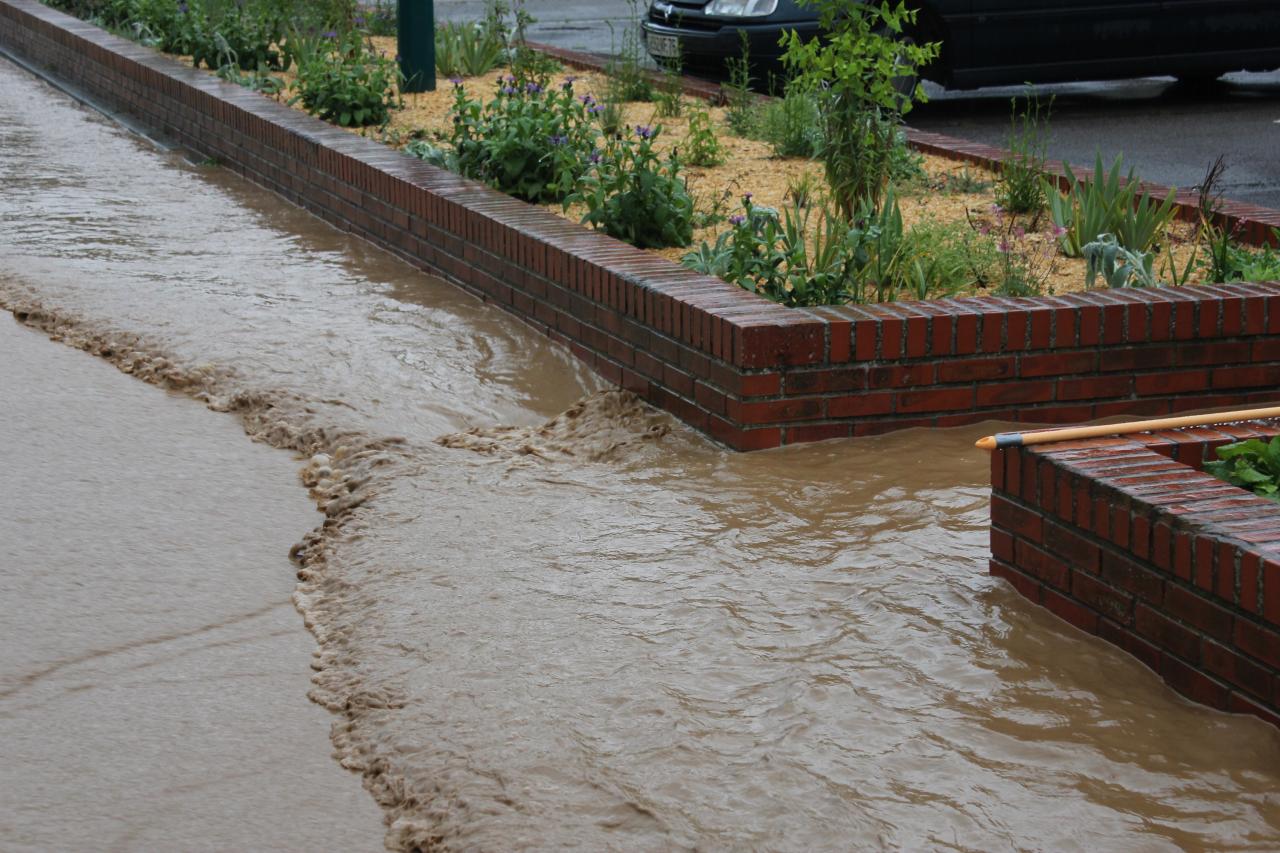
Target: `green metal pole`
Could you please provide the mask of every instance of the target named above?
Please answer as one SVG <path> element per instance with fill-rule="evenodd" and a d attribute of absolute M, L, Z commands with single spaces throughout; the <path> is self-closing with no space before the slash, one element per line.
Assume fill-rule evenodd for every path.
<path fill-rule="evenodd" d="M 434 0 L 398 0 L 398 49 L 400 60 L 400 67 L 405 79 L 402 90 L 407 93 L 436 90 L 435 44 Z"/>

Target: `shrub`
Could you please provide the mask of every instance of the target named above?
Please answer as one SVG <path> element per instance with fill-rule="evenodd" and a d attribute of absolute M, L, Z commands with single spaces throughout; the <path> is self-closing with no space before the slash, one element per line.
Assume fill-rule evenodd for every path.
<path fill-rule="evenodd" d="M 1042 105 L 1033 90 L 1027 94 L 1020 113 L 1017 98 L 1011 99 L 1011 113 L 1008 145 L 1012 156 L 1002 166 L 996 197 L 998 205 L 1014 214 L 1038 214 L 1044 207 L 1046 200 L 1044 173 L 1048 125 L 1053 103 L 1052 96 L 1047 105 Z"/>
<path fill-rule="evenodd" d="M 1158 285 L 1153 269 L 1153 254 L 1146 252 L 1134 252 L 1121 246 L 1113 235 L 1105 233 L 1083 247 L 1083 255 L 1087 263 L 1086 286 L 1092 288 L 1099 273 L 1109 288 L 1142 287 L 1154 287 Z"/>
<path fill-rule="evenodd" d="M 1069 165 L 1063 165 L 1070 185 L 1066 194 L 1053 193 L 1050 197 L 1051 213 L 1055 224 L 1063 231 L 1059 239 L 1063 253 L 1071 257 L 1080 257 L 1084 246 L 1104 233 L 1113 234 L 1122 247 L 1138 252 L 1149 252 L 1164 235 L 1175 213 L 1174 204 L 1175 191 L 1171 190 L 1164 202 L 1157 204 L 1147 192 L 1138 193 L 1139 183 L 1132 168 L 1122 180 L 1120 172 L 1123 157 L 1117 156 L 1110 171 L 1104 171 L 1100 153 L 1096 159 L 1094 176 L 1083 182 L 1076 178 Z"/>
<path fill-rule="evenodd" d="M 459 171 L 519 198 L 536 203 L 560 201 L 571 192 L 589 164 L 597 137 L 588 109 L 595 106 L 590 96 L 576 97 L 571 79 L 554 88 L 545 82 L 508 75 L 498 81 L 495 97 L 486 103 L 471 99 L 457 80 L 455 84 L 450 143 L 455 150 Z"/>
<path fill-rule="evenodd" d="M 641 248 L 658 248 L 672 246 L 686 246 L 691 242 L 694 205 L 680 171 L 680 161 L 674 151 L 664 160 L 660 159 L 652 146 L 662 129 L 637 126 L 633 135 L 620 135 L 609 138 L 603 151 L 595 158 L 594 169 L 582 178 L 578 189 L 564 200 L 565 208 L 576 202 L 584 204 L 587 209 L 582 222 Z"/>
<path fill-rule="evenodd" d="M 446 23 L 437 26 L 435 34 L 435 58 L 437 71 L 445 77 L 471 77 L 484 74 L 500 65 L 506 56 L 506 45 L 502 32 L 496 32 L 485 23 L 479 22 Z"/>
<path fill-rule="evenodd" d="M 399 106 L 395 87 L 401 75 L 395 62 L 377 54 L 358 31 L 351 31 L 341 38 L 331 31 L 318 39 L 300 40 L 299 44 L 296 94 L 289 103 L 300 102 L 309 113 L 339 125 L 360 127 L 385 124 L 389 119 L 391 109 Z"/>
<path fill-rule="evenodd" d="M 784 39 L 784 63 L 795 76 L 796 83 L 808 91 L 821 94 L 820 108 L 822 137 L 821 154 L 833 199 L 848 220 L 863 200 L 878 206 L 889 176 L 894 146 L 899 145 L 898 124 L 915 101 L 925 98 L 919 84 L 905 94 L 898 89 L 898 80 L 916 76 L 920 68 L 938 56 L 939 44 L 920 45 L 894 39 L 917 15 L 902 3 L 864 3 L 853 0 L 808 0 L 817 10 L 825 38 L 806 42 L 793 30 Z"/>
<path fill-rule="evenodd" d="M 713 167 L 722 164 L 726 158 L 709 116 L 705 110 L 697 110 L 690 115 L 686 144 L 686 159 L 690 165 L 702 167 Z"/>
<path fill-rule="evenodd" d="M 820 117 L 817 97 L 795 85 L 787 86 L 784 97 L 769 102 L 760 109 L 758 126 L 752 129 L 772 147 L 774 155 L 780 157 L 815 157 L 821 149 L 822 139 L 820 128 Z"/>

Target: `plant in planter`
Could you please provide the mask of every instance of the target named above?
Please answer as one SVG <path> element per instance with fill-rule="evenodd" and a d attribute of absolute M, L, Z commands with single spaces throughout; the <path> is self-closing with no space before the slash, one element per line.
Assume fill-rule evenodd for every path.
<path fill-rule="evenodd" d="M 574 203 L 584 204 L 588 210 L 581 221 L 640 248 L 655 248 L 689 245 L 692 239 L 694 203 L 681 173 L 681 163 L 675 150 L 663 161 L 652 147 L 662 128 L 637 126 L 631 135 L 618 135 L 608 139 L 603 150 L 592 155 L 593 169 L 583 177 L 577 190 L 563 200 L 566 209 Z"/>
<path fill-rule="evenodd" d="M 1126 177 L 1121 177 L 1122 157 L 1118 155 L 1109 172 L 1103 168 L 1102 159 L 1098 153 L 1093 177 L 1082 181 L 1077 178 L 1068 165 L 1064 163 L 1064 170 L 1070 184 L 1066 194 L 1050 193 L 1050 205 L 1053 221 L 1062 231 L 1059 241 L 1063 253 L 1070 257 L 1081 257 L 1085 245 L 1094 241 L 1103 233 L 1112 234 L 1121 246 L 1135 252 L 1147 252 L 1162 240 L 1176 212 L 1174 206 L 1176 190 L 1171 189 L 1163 203 L 1158 203 L 1146 192 L 1139 193 L 1139 183 L 1131 167 Z"/>
<path fill-rule="evenodd" d="M 1267 442 L 1259 439 L 1252 439 L 1219 447 L 1216 452 L 1218 460 L 1204 462 L 1204 469 L 1209 473 L 1232 484 L 1249 490 L 1260 496 L 1280 503 L 1280 435 Z"/>
<path fill-rule="evenodd" d="M 924 100 L 924 90 L 917 84 L 902 92 L 902 79 L 915 79 L 920 69 L 938 56 L 940 47 L 937 43 L 917 44 L 903 37 L 904 29 L 915 22 L 916 13 L 900 2 L 861 3 L 854 0 L 801 0 L 817 9 L 825 38 L 805 41 L 793 30 L 784 39 L 785 53 L 782 59 L 793 77 L 791 84 L 819 99 L 821 136 L 820 150 L 833 200 L 846 219 L 852 219 L 860 203 L 865 200 L 878 207 L 892 167 L 894 148 L 899 145 L 899 123 L 915 102 Z"/>
<path fill-rule="evenodd" d="M 309 113 L 342 126 L 364 127 L 384 124 L 389 120 L 390 110 L 401 106 L 395 89 L 400 80 L 399 68 L 395 62 L 377 53 L 359 31 L 353 30 L 341 36 L 331 31 L 316 39 L 295 38 L 298 64 L 296 94 L 288 103 L 300 102 Z"/>
<path fill-rule="evenodd" d="M 597 134 L 590 111 L 595 102 L 589 95 L 576 97 L 571 78 L 555 88 L 548 85 L 546 78 L 534 79 L 512 74 L 498 79 L 495 97 L 486 103 L 469 97 L 459 81 L 455 81 L 450 141 L 460 173 L 486 182 L 500 190 L 532 203 L 559 202 L 572 192 L 596 148 Z"/>

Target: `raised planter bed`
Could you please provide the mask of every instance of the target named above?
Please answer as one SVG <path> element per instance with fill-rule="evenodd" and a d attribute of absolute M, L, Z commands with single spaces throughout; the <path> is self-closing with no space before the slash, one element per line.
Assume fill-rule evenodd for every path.
<path fill-rule="evenodd" d="M 1098 292 L 1029 299 L 974 298 L 804 310 L 784 308 L 713 278 L 703 276 L 263 98 L 28 0 L 0 0 L 0 47 L 312 212 L 509 310 L 563 344 L 605 376 L 735 449 L 746 450 L 916 426 L 943 426 L 992 419 L 1056 424 L 1121 413 L 1154 414 L 1267 399 L 1280 383 L 1280 283 Z"/>
<path fill-rule="evenodd" d="M 1247 438 L 1280 436 L 1280 423 L 1254 423 L 998 450 L 992 454 L 991 573 L 1006 579 L 1023 595 L 1081 629 L 1113 643 L 1141 660 L 1184 696 L 1215 708 L 1254 715 L 1280 727 L 1280 506 L 1202 472 L 1201 465 L 1217 446 Z"/>

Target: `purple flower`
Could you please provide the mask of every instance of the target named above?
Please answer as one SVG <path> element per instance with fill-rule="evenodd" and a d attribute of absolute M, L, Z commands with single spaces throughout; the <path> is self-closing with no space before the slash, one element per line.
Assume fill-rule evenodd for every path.
<path fill-rule="evenodd" d="M 322 34 L 322 37 L 326 39 L 333 39 L 337 38 L 337 32 L 333 30 L 329 30 Z"/>
<path fill-rule="evenodd" d="M 585 106 L 589 107 L 596 102 L 592 95 L 588 93 L 579 97 L 579 99 Z"/>
<path fill-rule="evenodd" d="M 1020 240 L 1024 238 L 1026 233 L 1024 228 L 1020 226 L 1016 226 L 1013 231 L 1015 237 Z"/>
<path fill-rule="evenodd" d="M 1060 237 L 1067 233 L 1067 229 L 1061 226 L 1055 225 L 1052 231 L 1054 237 Z"/>
<path fill-rule="evenodd" d="M 985 223 L 980 226 L 978 230 L 980 235 L 985 236 L 989 234 L 991 230 L 991 226 Z"/>
<path fill-rule="evenodd" d="M 528 82 L 525 86 L 525 92 L 532 94 L 536 94 L 542 92 L 542 88 L 538 84 L 534 82 Z"/>
<path fill-rule="evenodd" d="M 567 91 L 572 90 L 573 84 L 577 78 L 573 76 L 569 76 L 565 78 L 562 84 L 562 88 Z"/>
<path fill-rule="evenodd" d="M 653 127 L 647 126 L 640 126 L 638 124 L 635 128 L 636 135 L 645 140 L 651 139 L 654 135 Z"/>
<path fill-rule="evenodd" d="M 568 141 L 568 137 L 564 135 L 551 135 L 549 138 L 549 143 L 554 146 L 560 146 L 566 144 Z"/>
<path fill-rule="evenodd" d="M 743 202 L 750 202 L 753 197 L 753 193 L 747 192 L 742 196 Z"/>
<path fill-rule="evenodd" d="M 516 81 L 514 75 L 507 75 L 505 78 L 505 82 L 509 85 L 513 85 Z"/>
<path fill-rule="evenodd" d="M 589 163 L 594 164 L 598 164 L 601 160 L 601 153 L 599 149 L 593 149 L 593 150 L 588 159 Z"/>
<path fill-rule="evenodd" d="M 186 14 L 188 11 L 188 6 L 185 0 L 181 0 L 178 5 L 178 9 L 181 14 Z"/>
<path fill-rule="evenodd" d="M 357 15 L 354 19 L 354 24 L 359 27 L 363 27 L 367 21 L 363 15 Z"/>
<path fill-rule="evenodd" d="M 1011 250 L 1011 246 L 1007 240 L 1002 240 L 998 247 L 998 251 L 1003 254 L 1008 254 Z"/>
<path fill-rule="evenodd" d="M 746 220 L 746 216 L 738 214 L 730 217 L 728 221 L 735 226 L 739 226 L 743 224 Z"/>
<path fill-rule="evenodd" d="M 449 78 L 449 82 L 453 84 L 456 87 L 461 87 L 463 83 L 462 78 L 456 76 Z"/>
<path fill-rule="evenodd" d="M 501 89 L 502 94 L 510 96 L 515 94 L 516 90 L 510 86 L 505 86 Z"/>
<path fill-rule="evenodd" d="M 594 115 L 602 113 L 605 109 L 602 105 L 593 103 L 588 109 L 588 112 Z"/>

